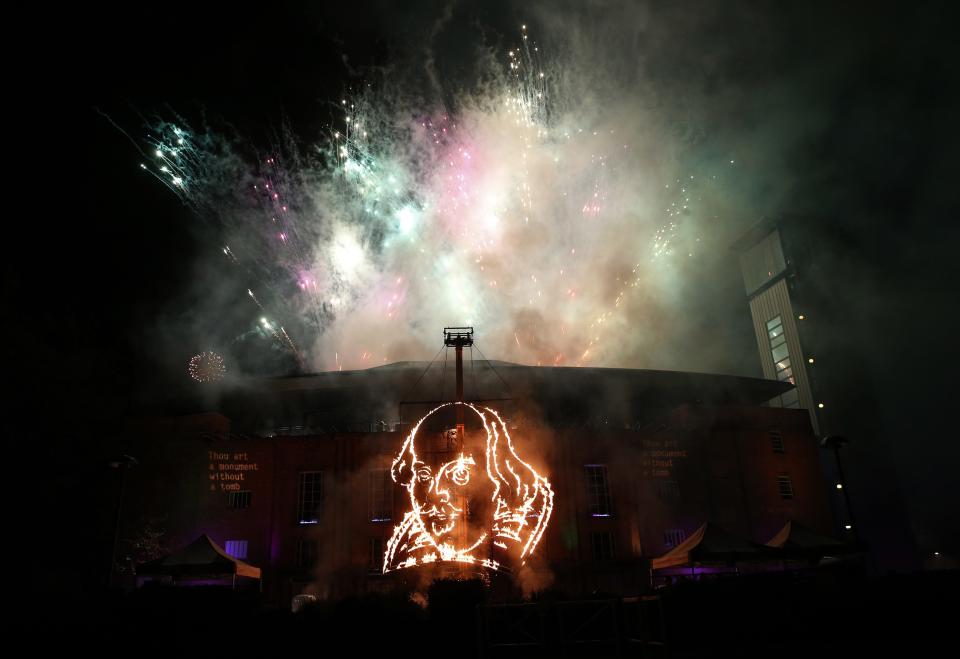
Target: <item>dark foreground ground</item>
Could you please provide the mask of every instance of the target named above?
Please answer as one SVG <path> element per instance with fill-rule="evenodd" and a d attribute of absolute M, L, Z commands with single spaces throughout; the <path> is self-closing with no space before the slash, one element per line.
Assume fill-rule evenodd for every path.
<path fill-rule="evenodd" d="M 68 611 L 52 602 L 40 613 L 40 639 L 93 647 L 102 655 L 184 654 L 205 653 L 274 656 L 289 648 L 321 656 L 370 656 L 371 652 L 396 656 L 489 657 L 744 656 L 768 657 L 879 656 L 919 656 L 931 652 L 954 654 L 960 629 L 960 571 L 868 578 L 856 576 L 778 574 L 681 583 L 659 592 L 659 598 L 623 600 L 597 594 L 589 598 L 572 598 L 561 593 L 546 593 L 533 602 L 506 604 L 487 603 L 485 590 L 479 582 L 436 582 L 428 594 L 430 603 L 423 608 L 402 592 L 313 605 L 296 614 L 267 608 L 258 593 L 209 588 L 146 587 L 131 593 L 112 593 Z"/>

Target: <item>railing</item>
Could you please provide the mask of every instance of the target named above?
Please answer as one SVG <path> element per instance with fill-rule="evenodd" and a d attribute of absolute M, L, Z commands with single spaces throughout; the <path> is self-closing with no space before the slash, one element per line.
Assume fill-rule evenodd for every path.
<path fill-rule="evenodd" d="M 635 656 L 667 657 L 668 649 L 661 602 L 658 596 L 642 596 L 633 598 L 490 605 L 480 606 L 477 611 L 478 647 L 480 656 L 564 657 L 608 657 Z"/>

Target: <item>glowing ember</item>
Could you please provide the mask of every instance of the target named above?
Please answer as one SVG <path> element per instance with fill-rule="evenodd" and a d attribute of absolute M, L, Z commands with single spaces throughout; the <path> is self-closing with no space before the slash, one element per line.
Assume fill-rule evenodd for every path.
<path fill-rule="evenodd" d="M 191 378 L 200 383 L 208 383 L 220 380 L 224 375 L 226 371 L 223 359 L 221 356 L 213 352 L 204 352 L 192 357 L 189 362 L 188 371 Z"/>
<path fill-rule="evenodd" d="M 407 437 L 391 468 L 392 480 L 408 490 L 411 507 L 395 530 L 387 545 L 383 561 L 383 572 L 443 561 L 472 564 L 498 570 L 513 561 L 524 562 L 536 548 L 548 524 L 553 506 L 553 492 L 549 482 L 532 467 L 518 456 L 506 425 L 495 410 L 466 403 L 446 403 L 433 409 L 417 422 Z M 438 410 L 453 405 L 464 405 L 475 412 L 482 422 L 485 433 L 485 449 L 482 457 L 470 452 L 462 437 L 456 437 L 460 444 L 458 455 L 435 469 L 419 458 L 416 449 L 417 442 L 427 443 L 429 439 L 417 436 L 421 425 Z M 483 470 L 477 462 L 481 459 L 485 462 Z"/>

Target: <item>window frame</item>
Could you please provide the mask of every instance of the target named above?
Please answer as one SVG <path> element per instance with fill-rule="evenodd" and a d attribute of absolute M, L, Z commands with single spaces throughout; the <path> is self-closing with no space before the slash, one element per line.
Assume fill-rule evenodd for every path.
<path fill-rule="evenodd" d="M 310 571 L 315 568 L 319 560 L 319 549 L 318 542 L 316 538 L 303 537 L 298 540 L 297 546 L 296 567 L 301 570 Z"/>
<path fill-rule="evenodd" d="M 773 453 L 778 454 L 786 454 L 784 439 L 781 430 L 769 430 L 768 432 L 771 442 Z"/>
<path fill-rule="evenodd" d="M 227 507 L 231 509 L 241 510 L 250 508 L 252 504 L 252 490 L 227 491 Z M 238 505 L 242 503 L 243 505 Z"/>
<path fill-rule="evenodd" d="M 606 464 L 585 464 L 584 471 L 587 488 L 588 512 L 591 517 L 605 518 L 612 517 L 612 500 L 610 493 L 608 470 Z M 601 478 L 594 478 L 598 474 Z"/>
<path fill-rule="evenodd" d="M 657 495 L 659 500 L 663 502 L 676 503 L 681 500 L 681 495 L 679 482 L 674 479 L 657 479 Z"/>
<path fill-rule="evenodd" d="M 390 469 L 379 467 L 369 470 L 368 477 L 368 504 L 367 515 L 368 521 L 378 523 L 392 521 L 393 513 L 393 494 L 392 481 L 390 477 Z"/>
<path fill-rule="evenodd" d="M 604 530 L 600 531 L 594 531 L 590 533 L 591 543 L 592 561 L 599 562 L 613 560 L 615 557 L 615 543 L 613 533 L 609 530 Z"/>
<path fill-rule="evenodd" d="M 383 538 L 379 536 L 370 536 L 368 543 L 368 574 L 375 575 L 382 574 L 383 570 L 384 547 Z"/>
<path fill-rule="evenodd" d="M 303 525 L 317 524 L 321 522 L 324 510 L 324 478 L 322 470 L 299 471 L 298 482 L 296 519 L 298 524 Z M 314 476 L 318 484 L 310 483 L 309 511 L 307 505 L 307 481 L 309 476 Z M 309 517 L 307 512 L 315 513 Z"/>
<path fill-rule="evenodd" d="M 778 494 L 782 500 L 792 500 L 796 498 L 796 492 L 793 486 L 792 477 L 788 474 L 778 474 L 777 478 Z"/>

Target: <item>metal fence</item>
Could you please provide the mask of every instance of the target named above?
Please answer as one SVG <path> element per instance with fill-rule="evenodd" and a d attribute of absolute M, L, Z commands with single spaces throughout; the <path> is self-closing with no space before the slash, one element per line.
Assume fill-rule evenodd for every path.
<path fill-rule="evenodd" d="M 634 598 L 490 605 L 478 606 L 477 615 L 479 656 L 484 657 L 667 657 L 668 653 L 661 600 L 656 595 Z"/>

